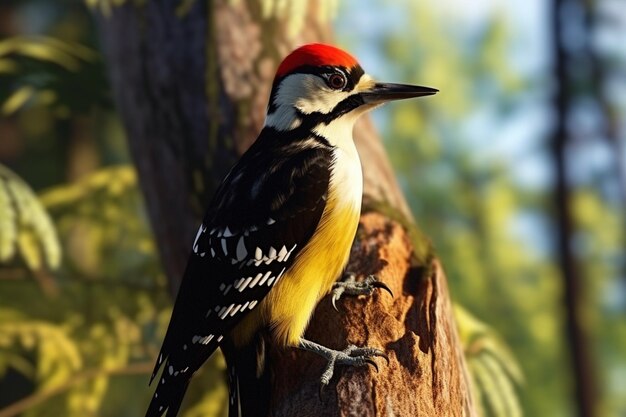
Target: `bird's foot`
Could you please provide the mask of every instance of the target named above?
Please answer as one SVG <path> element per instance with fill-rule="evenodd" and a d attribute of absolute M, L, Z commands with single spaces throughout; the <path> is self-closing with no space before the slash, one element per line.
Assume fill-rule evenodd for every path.
<path fill-rule="evenodd" d="M 362 281 L 356 281 L 356 275 L 350 272 L 345 274 L 343 280 L 335 282 L 332 289 L 332 296 L 331 301 L 333 306 L 337 311 L 336 301 L 340 299 L 343 294 L 352 296 L 365 295 L 371 295 L 376 288 L 381 288 L 387 291 L 393 298 L 393 293 L 389 287 L 375 276 L 373 275 L 369 275 Z"/>
<path fill-rule="evenodd" d="M 305 339 L 301 338 L 298 348 L 315 353 L 325 358 L 328 362 L 324 370 L 320 379 L 320 395 L 325 387 L 328 385 L 334 373 L 335 365 L 360 366 L 372 365 L 378 373 L 378 367 L 376 363 L 373 359 L 375 357 L 383 357 L 389 365 L 389 357 L 382 351 L 378 349 L 370 347 L 358 347 L 354 345 L 350 345 L 345 349 L 341 351 L 331 349 Z"/>

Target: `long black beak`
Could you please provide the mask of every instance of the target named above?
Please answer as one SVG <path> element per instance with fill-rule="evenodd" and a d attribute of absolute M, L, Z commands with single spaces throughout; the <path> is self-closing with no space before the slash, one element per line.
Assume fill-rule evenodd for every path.
<path fill-rule="evenodd" d="M 360 94 L 365 104 L 381 104 L 388 101 L 412 98 L 426 96 L 436 94 L 439 90 L 427 87 L 401 84 L 385 83 L 376 83 L 371 89 L 361 92 Z"/>

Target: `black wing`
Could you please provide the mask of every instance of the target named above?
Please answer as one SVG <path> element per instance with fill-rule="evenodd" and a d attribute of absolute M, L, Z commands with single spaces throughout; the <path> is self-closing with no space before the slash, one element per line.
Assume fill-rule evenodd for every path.
<path fill-rule="evenodd" d="M 299 252 L 308 242 L 319 222 L 326 203 L 332 158 L 331 148 L 324 146 L 306 148 L 285 144 L 271 152 L 267 142 L 272 139 L 261 136 L 231 171 L 217 191 L 193 244 L 193 250 L 183 278 L 166 335 L 152 377 L 165 364 L 157 389 L 146 415 L 150 417 L 159 416 L 167 409 L 167 417 L 175 417 L 191 376 L 213 352 L 234 326 L 263 299 L 289 268 Z"/>

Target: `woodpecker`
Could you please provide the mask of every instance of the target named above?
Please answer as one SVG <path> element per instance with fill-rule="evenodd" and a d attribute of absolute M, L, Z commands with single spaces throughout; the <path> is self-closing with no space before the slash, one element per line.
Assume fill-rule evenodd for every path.
<path fill-rule="evenodd" d="M 256 140 L 225 177 L 212 199 L 194 241 L 169 324 L 150 382 L 154 380 L 159 369 L 164 368 L 146 415 L 175 417 L 193 373 L 220 347 L 227 360 L 230 396 L 229 417 L 265 415 L 265 410 L 251 409 L 241 399 L 245 390 L 269 397 L 269 381 L 263 367 L 264 340 L 268 338 L 277 346 L 298 348 L 317 353 L 329 362 L 320 382 L 328 385 L 335 364 L 360 366 L 375 363 L 371 358 L 386 355 L 376 348 L 349 346 L 345 351 L 334 351 L 302 337 L 318 301 L 330 291 L 346 265 L 359 221 L 363 188 L 361 163 L 352 136 L 353 125 L 360 115 L 388 101 L 436 94 L 438 90 L 427 87 L 377 82 L 366 74 L 353 56 L 333 45 L 309 44 L 295 49 L 279 65 L 272 87 L 264 126 Z M 342 285 L 340 292 L 359 293 L 352 279 Z M 370 279 L 365 293 L 383 285 Z"/>

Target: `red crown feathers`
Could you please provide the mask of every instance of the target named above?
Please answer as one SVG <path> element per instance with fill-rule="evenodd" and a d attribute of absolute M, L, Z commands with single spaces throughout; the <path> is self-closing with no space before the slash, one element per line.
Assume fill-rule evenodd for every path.
<path fill-rule="evenodd" d="M 302 46 L 296 49 L 287 56 L 280 65 L 276 73 L 276 79 L 284 76 L 301 66 L 341 66 L 350 68 L 358 64 L 357 60 L 352 56 L 346 52 L 333 46 L 317 43 Z"/>

